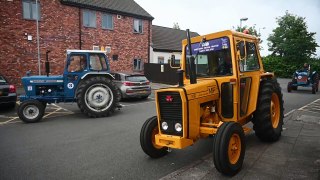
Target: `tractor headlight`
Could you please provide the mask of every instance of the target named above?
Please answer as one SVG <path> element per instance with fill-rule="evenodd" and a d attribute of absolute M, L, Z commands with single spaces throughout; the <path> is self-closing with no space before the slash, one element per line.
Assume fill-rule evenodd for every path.
<path fill-rule="evenodd" d="M 167 122 L 163 122 L 162 121 L 161 126 L 163 130 L 167 130 L 168 128 L 168 123 Z"/>
<path fill-rule="evenodd" d="M 175 129 L 177 132 L 181 132 L 182 130 L 182 125 L 180 123 L 176 123 L 175 125 Z"/>

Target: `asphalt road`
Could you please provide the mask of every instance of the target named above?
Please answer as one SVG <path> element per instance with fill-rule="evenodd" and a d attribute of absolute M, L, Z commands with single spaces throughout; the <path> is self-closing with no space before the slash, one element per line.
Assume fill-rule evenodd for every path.
<path fill-rule="evenodd" d="M 193 146 L 182 150 L 174 150 L 166 156 L 162 158 L 154 160 L 145 155 L 140 147 L 139 136 L 141 127 L 145 120 L 155 114 L 155 105 L 152 96 L 148 99 L 122 102 L 125 106 L 121 111 L 117 111 L 113 116 L 105 118 L 91 119 L 81 114 L 77 108 L 76 104 L 57 104 L 60 106 L 50 106 L 47 111 L 47 117 L 42 122 L 34 124 L 25 124 L 16 119 L 14 111 L 0 109 L 0 145 L 0 179 L 158 179 L 199 159 L 212 151 L 212 139 L 201 140 Z M 319 98 L 319 94 L 311 94 L 311 90 L 306 88 L 287 94 L 286 89 L 287 79 L 278 79 L 283 89 L 285 105 L 285 113 L 303 106 Z"/>

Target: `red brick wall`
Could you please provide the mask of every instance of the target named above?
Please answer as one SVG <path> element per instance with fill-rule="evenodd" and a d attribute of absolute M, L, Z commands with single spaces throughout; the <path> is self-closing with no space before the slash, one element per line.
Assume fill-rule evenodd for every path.
<path fill-rule="evenodd" d="M 111 69 L 115 71 L 122 70 L 133 70 L 133 58 L 139 58 L 147 62 L 148 60 L 149 43 L 148 38 L 151 38 L 149 29 L 151 21 L 143 20 L 143 34 L 137 34 L 133 33 L 133 17 L 125 17 L 121 19 L 117 19 L 116 14 L 113 15 L 114 23 L 114 30 L 106 30 L 101 28 L 101 12 L 96 11 L 97 22 L 96 23 L 96 28 L 89 28 L 81 26 L 81 30 L 79 28 L 79 8 L 70 6 L 62 5 L 59 0 L 41 0 L 41 19 L 39 22 L 41 65 L 41 70 L 44 75 L 44 68 L 45 54 L 46 50 L 51 50 L 49 57 L 50 61 L 51 73 L 55 75 L 63 73 L 67 49 L 79 49 L 80 45 L 80 31 L 81 31 L 82 49 L 92 49 L 92 45 L 103 46 L 111 46 L 111 55 L 109 53 Z M 26 71 L 31 70 L 33 74 L 38 74 L 37 42 L 36 35 L 36 21 L 23 19 L 22 12 L 22 1 L 13 0 L 12 2 L 1 0 L 0 7 L 1 8 L 0 15 L 0 73 L 5 75 L 11 82 L 20 85 L 20 78 L 25 75 Z M 112 54 L 118 54 L 118 61 L 112 61 Z M 27 41 L 27 35 L 32 35 L 32 41 Z M 82 10 L 80 16 L 82 22 Z"/>

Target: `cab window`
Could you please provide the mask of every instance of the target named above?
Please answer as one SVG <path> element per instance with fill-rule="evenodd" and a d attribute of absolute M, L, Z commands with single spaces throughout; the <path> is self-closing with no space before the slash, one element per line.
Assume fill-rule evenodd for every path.
<path fill-rule="evenodd" d="M 239 61 L 240 65 L 240 71 L 243 72 L 252 71 L 256 71 L 260 69 L 259 61 L 258 58 L 257 54 L 256 47 L 255 43 L 250 42 L 246 42 L 246 49 L 247 55 L 243 60 Z"/>
<path fill-rule="evenodd" d="M 98 71 L 105 70 L 103 71 L 108 70 L 108 65 L 107 67 L 105 56 L 104 56 L 101 54 L 91 54 L 90 57 L 90 70 Z"/>
<path fill-rule="evenodd" d="M 86 69 L 87 65 L 86 63 L 86 59 L 84 55 L 72 55 L 71 54 L 70 59 L 68 66 L 68 72 L 80 72 Z"/>
<path fill-rule="evenodd" d="M 207 77 L 228 76 L 232 76 L 232 63 L 230 47 L 229 39 L 226 37 L 222 37 L 224 38 L 220 38 L 198 43 L 192 44 L 192 54 L 195 58 L 195 62 L 196 70 L 197 77 Z M 189 52 L 187 46 L 186 48 L 186 52 Z M 188 69 L 187 70 L 187 74 L 189 74 Z M 188 57 L 188 55 L 186 59 L 190 58 Z M 188 60 L 187 61 L 189 64 Z"/>

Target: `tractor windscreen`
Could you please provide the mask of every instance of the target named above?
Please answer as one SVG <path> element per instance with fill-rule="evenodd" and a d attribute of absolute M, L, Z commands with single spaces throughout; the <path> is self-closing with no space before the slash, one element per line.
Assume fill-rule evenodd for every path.
<path fill-rule="evenodd" d="M 104 71 L 108 70 L 108 66 L 106 62 L 105 56 L 104 56 L 101 54 L 90 54 L 90 69 L 96 71 Z"/>
<path fill-rule="evenodd" d="M 210 40 L 202 42 L 196 43 L 191 44 L 192 54 L 195 58 L 196 76 L 199 77 L 206 77 L 227 76 L 232 75 L 232 62 L 231 57 L 230 42 L 228 37 L 219 38 Z M 191 56 L 187 55 L 186 59 L 189 64 L 188 58 Z M 187 67 L 187 75 L 189 78 L 189 71 Z M 186 52 L 189 52 L 188 45 L 186 48 Z"/>

